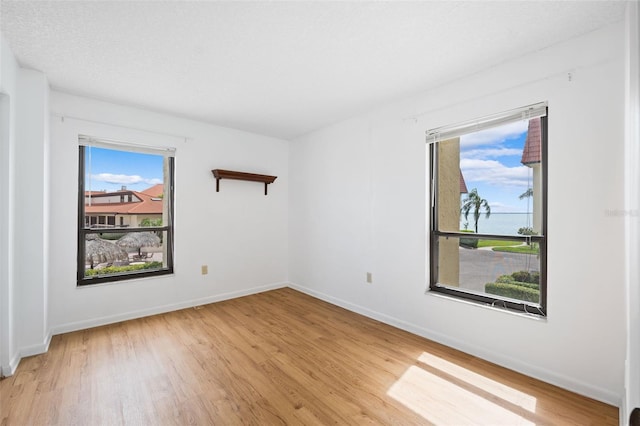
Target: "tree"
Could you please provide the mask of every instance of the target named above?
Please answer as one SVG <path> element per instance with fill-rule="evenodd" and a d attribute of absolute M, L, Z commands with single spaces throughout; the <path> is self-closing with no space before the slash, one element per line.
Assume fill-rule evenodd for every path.
<path fill-rule="evenodd" d="M 140 223 L 141 228 L 142 227 L 157 227 L 162 226 L 162 218 L 152 219 L 148 218 L 144 218 Z"/>
<path fill-rule="evenodd" d="M 476 187 L 469 192 L 467 196 L 463 201 L 461 212 L 464 214 L 465 220 L 468 220 L 468 216 L 471 211 L 473 211 L 475 227 L 475 232 L 478 233 L 478 221 L 480 217 L 482 208 L 486 209 L 485 210 L 485 217 L 489 219 L 491 211 L 489 204 L 487 200 L 480 197 L 478 193 Z"/>
<path fill-rule="evenodd" d="M 534 231 L 532 227 L 522 227 L 518 229 L 518 234 L 527 236 L 530 235 L 537 235 L 537 232 Z M 519 196 L 520 201 L 526 198 L 534 197 L 533 196 L 533 188 L 529 187 L 524 193 Z M 526 245 L 530 245 L 530 240 L 528 240 Z M 527 208 L 528 212 L 529 208 Z M 526 204 L 529 205 L 529 203 Z"/>
<path fill-rule="evenodd" d="M 532 197 L 533 195 L 533 188 L 529 187 L 524 193 L 519 196 L 519 199 L 522 200 L 526 198 Z"/>

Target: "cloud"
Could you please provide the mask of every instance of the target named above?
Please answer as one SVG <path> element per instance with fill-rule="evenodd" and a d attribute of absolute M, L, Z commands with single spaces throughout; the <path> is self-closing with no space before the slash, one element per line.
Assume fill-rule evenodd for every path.
<path fill-rule="evenodd" d="M 482 160 L 484 159 L 502 157 L 507 156 L 511 156 L 522 155 L 523 149 L 498 147 L 499 148 L 473 149 L 466 151 L 461 151 L 461 159 L 478 159 Z"/>
<path fill-rule="evenodd" d="M 461 149 L 485 145 L 493 145 L 502 143 L 506 140 L 515 138 L 527 132 L 528 128 L 528 120 L 523 120 L 496 127 L 465 135 L 460 137 Z"/>
<path fill-rule="evenodd" d="M 150 185 L 160 184 L 164 182 L 160 179 L 156 178 L 144 178 L 140 176 L 136 175 L 113 174 L 107 173 L 101 173 L 99 174 L 92 174 L 90 179 L 112 184 L 131 185 L 140 183 L 144 183 Z"/>
<path fill-rule="evenodd" d="M 469 159 L 461 159 L 460 164 L 464 177 L 467 182 L 484 182 L 496 186 L 500 186 L 521 187 L 526 189 L 528 187 L 531 173 L 531 169 L 525 166 L 509 167 L 495 160 Z"/>

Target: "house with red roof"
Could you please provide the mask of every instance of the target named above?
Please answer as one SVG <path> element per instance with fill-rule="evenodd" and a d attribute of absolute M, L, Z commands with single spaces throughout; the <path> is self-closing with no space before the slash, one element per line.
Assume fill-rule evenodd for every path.
<path fill-rule="evenodd" d="M 144 219 L 148 219 L 152 221 L 162 219 L 163 207 L 163 184 L 157 184 L 143 191 L 128 190 L 124 185 L 121 190 L 111 192 L 103 191 L 86 191 L 85 196 L 85 225 L 94 228 L 123 227 L 138 227 Z"/>
<path fill-rule="evenodd" d="M 462 173 L 462 171 L 460 168 L 460 194 L 467 194 L 468 192 L 468 191 L 464 177 Z"/>

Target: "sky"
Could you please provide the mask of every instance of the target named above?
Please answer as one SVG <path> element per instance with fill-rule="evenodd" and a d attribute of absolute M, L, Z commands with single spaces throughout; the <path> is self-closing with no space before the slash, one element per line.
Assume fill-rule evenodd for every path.
<path fill-rule="evenodd" d="M 87 147 L 85 152 L 85 190 L 100 191 L 104 190 L 109 191 L 120 190 L 123 185 L 132 190 L 141 191 L 159 183 L 163 183 L 163 156 L 159 155 L 148 154 L 92 147 Z"/>
<path fill-rule="evenodd" d="M 532 170 L 520 163 L 527 133 L 528 121 L 525 120 L 462 136 L 460 140 L 460 165 L 468 190 L 477 189 L 480 196 L 488 201 L 492 213 L 532 212 L 531 198 L 520 200 L 519 196 L 532 186 Z"/>

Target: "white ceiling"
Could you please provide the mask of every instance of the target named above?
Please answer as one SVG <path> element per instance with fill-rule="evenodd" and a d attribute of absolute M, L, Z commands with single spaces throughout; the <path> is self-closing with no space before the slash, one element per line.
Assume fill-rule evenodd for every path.
<path fill-rule="evenodd" d="M 623 19 L 625 6 L 624 1 L 544 1 L 298 2 L 112 2 L 90 1 L 62 2 L 0 1 L 1 30 L 21 65 L 45 72 L 54 89 L 170 113 L 271 136 L 291 138 L 373 108 L 386 102 L 425 90 Z"/>

